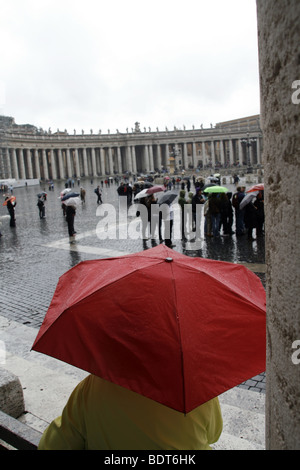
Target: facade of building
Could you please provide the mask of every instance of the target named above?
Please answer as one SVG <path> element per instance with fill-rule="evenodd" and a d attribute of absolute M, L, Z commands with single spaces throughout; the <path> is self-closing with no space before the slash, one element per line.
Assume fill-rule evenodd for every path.
<path fill-rule="evenodd" d="M 46 131 L 31 125 L 17 125 L 12 117 L 0 116 L 0 178 L 53 180 L 77 177 L 93 177 L 126 173 L 133 174 L 155 172 L 164 169 L 171 173 L 176 170 L 201 169 L 209 168 L 213 169 L 262 166 L 262 135 L 258 116 L 220 123 L 213 127 L 205 129 L 179 129 L 159 131 L 140 130 L 139 123 L 135 123 L 135 128 L 125 133 L 95 133 L 70 134 L 66 131 L 52 133 L 50 129 Z"/>

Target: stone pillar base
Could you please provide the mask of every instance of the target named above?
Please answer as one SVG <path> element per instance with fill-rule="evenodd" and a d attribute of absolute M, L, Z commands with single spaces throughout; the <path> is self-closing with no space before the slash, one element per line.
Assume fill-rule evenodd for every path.
<path fill-rule="evenodd" d="M 4 369 L 0 369 L 0 410 L 9 415 L 17 419 L 25 410 L 25 406 L 23 392 L 21 384 L 19 378 Z"/>

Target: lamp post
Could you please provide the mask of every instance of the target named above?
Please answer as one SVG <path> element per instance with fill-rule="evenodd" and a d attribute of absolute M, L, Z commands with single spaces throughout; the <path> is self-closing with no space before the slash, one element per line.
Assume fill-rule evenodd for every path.
<path fill-rule="evenodd" d="M 250 147 L 258 140 L 255 138 L 251 138 L 249 137 L 249 133 L 247 133 L 247 137 L 242 139 L 241 140 L 241 144 L 245 146 L 246 146 L 247 154 L 247 173 L 252 173 L 253 169 L 251 165 L 250 156 Z"/>

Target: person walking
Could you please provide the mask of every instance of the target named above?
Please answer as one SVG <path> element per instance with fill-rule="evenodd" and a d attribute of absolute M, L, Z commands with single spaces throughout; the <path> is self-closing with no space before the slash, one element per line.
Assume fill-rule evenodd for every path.
<path fill-rule="evenodd" d="M 9 197 L 6 197 L 7 205 L 7 209 L 9 213 L 10 217 L 10 227 L 14 227 L 16 226 L 15 209 L 16 203 L 16 199 L 15 201 L 11 201 Z"/>
<path fill-rule="evenodd" d="M 219 237 L 220 235 L 219 231 L 220 229 L 221 206 L 220 196 L 218 193 L 212 193 L 210 198 L 209 199 L 209 210 L 211 215 L 212 229 L 212 233 L 214 237 Z"/>
<path fill-rule="evenodd" d="M 80 196 L 82 203 L 85 203 L 85 198 L 86 192 L 84 188 L 82 186 L 80 189 Z"/>
<path fill-rule="evenodd" d="M 69 237 L 74 237 L 76 233 L 76 232 L 74 229 L 74 221 L 76 213 L 76 210 L 74 206 L 68 205 L 66 208 L 66 220 L 68 225 L 68 229 Z"/>
<path fill-rule="evenodd" d="M 179 194 L 178 203 L 180 205 L 181 209 L 181 238 L 184 239 L 186 238 L 186 232 L 185 228 L 186 224 L 185 218 L 185 214 L 184 205 L 188 203 L 185 197 L 185 190 L 181 190 Z"/>
<path fill-rule="evenodd" d="M 232 201 L 232 206 L 233 206 L 235 210 L 235 214 L 236 234 L 238 236 L 242 236 L 245 232 L 245 226 L 244 221 L 245 209 L 240 209 L 239 207 L 240 203 L 245 196 L 245 187 L 238 186 L 237 188 L 237 192 L 233 194 Z"/>
<path fill-rule="evenodd" d="M 102 204 L 102 189 L 101 191 L 99 184 L 95 190 L 95 192 L 97 196 L 97 204 Z"/>
<path fill-rule="evenodd" d="M 38 200 L 37 204 L 39 211 L 39 215 L 40 219 L 46 218 L 45 217 L 45 206 L 43 197 L 39 197 Z"/>

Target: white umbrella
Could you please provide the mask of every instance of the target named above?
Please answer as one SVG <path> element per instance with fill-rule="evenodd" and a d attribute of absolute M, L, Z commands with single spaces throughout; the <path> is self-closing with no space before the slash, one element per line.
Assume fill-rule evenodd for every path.
<path fill-rule="evenodd" d="M 260 191 L 253 191 L 255 192 L 247 193 L 246 195 L 242 200 L 239 205 L 239 209 L 241 210 L 242 209 L 256 197 L 259 192 Z"/>
<path fill-rule="evenodd" d="M 72 206 L 79 207 L 81 205 L 81 201 L 80 197 L 71 197 L 67 199 L 68 200 L 63 201 L 66 206 Z"/>
<path fill-rule="evenodd" d="M 135 200 L 138 199 L 149 196 L 148 192 L 147 194 L 147 189 L 149 188 L 146 188 L 144 189 L 138 193 L 136 195 L 134 198 Z"/>

